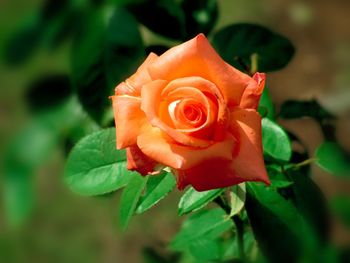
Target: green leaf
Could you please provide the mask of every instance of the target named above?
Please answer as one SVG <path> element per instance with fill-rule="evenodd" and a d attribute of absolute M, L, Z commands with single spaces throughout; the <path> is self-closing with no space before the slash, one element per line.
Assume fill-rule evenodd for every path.
<path fill-rule="evenodd" d="M 262 117 L 264 117 L 268 118 L 272 120 L 276 117 L 275 116 L 274 106 L 270 97 L 268 89 L 268 87 L 265 83 L 265 87 L 261 96 L 259 104 L 258 111 Z"/>
<path fill-rule="evenodd" d="M 139 3 L 131 4 L 126 7 L 135 17 L 139 22 L 145 26 L 150 30 L 156 33 L 169 38 L 176 39 L 185 40 L 184 14 L 179 5 L 174 1 L 170 0 L 146 0 Z"/>
<path fill-rule="evenodd" d="M 71 96 L 72 92 L 72 88 L 70 82 L 69 76 L 62 74 L 56 74 L 54 75 L 48 75 L 34 81 L 30 86 L 26 93 L 27 100 L 29 104 L 29 106 L 33 112 L 42 111 L 46 111 L 51 109 L 56 106 L 61 104 L 67 100 Z"/>
<path fill-rule="evenodd" d="M 292 203 L 286 200 L 271 187 L 266 187 L 262 184 L 258 183 L 247 183 L 247 196 L 245 205 L 252 228 L 256 239 L 265 256 L 269 258 L 273 262 L 282 262 L 286 259 L 290 260 L 290 262 L 297 262 L 303 252 L 303 241 L 301 236 L 303 235 L 303 223 L 296 208 L 294 207 Z"/>
<path fill-rule="evenodd" d="M 38 47 L 43 37 L 43 33 L 45 29 L 42 19 L 39 12 L 38 12 L 25 18 L 22 25 L 9 39 L 5 45 L 4 57 L 4 61 L 8 64 L 14 66 L 19 65 L 27 61 L 34 54 Z"/>
<path fill-rule="evenodd" d="M 205 262 L 214 261 L 219 259 L 222 253 L 220 244 L 221 240 L 217 239 L 213 240 L 211 239 L 200 239 L 193 241 L 190 245 L 189 250 L 190 254 L 200 262 Z"/>
<path fill-rule="evenodd" d="M 3 182 L 3 191 L 5 206 L 5 215 L 7 220 L 10 225 L 15 227 L 21 225 L 29 216 L 34 206 L 34 199 L 35 195 L 34 186 L 34 177 L 36 170 L 48 160 L 56 147 L 58 140 L 58 135 L 56 130 L 52 130 L 51 127 L 42 122 L 40 118 L 36 118 L 21 131 L 13 137 L 5 151 L 4 159 Z"/>
<path fill-rule="evenodd" d="M 19 163 L 14 160 L 7 160 L 5 164 L 4 170 L 3 185 L 3 192 L 5 215 L 7 222 L 10 226 L 16 227 L 22 224 L 30 215 L 32 211 L 34 204 L 34 195 L 35 197 L 34 189 L 33 170 L 22 163 Z"/>
<path fill-rule="evenodd" d="M 217 0 L 193 0 L 189 1 L 185 0 L 182 0 L 181 6 L 183 10 L 185 17 L 185 23 L 187 38 L 191 38 L 195 36 L 200 33 L 202 33 L 206 35 L 210 33 L 213 28 L 214 27 L 218 17 L 218 9 Z"/>
<path fill-rule="evenodd" d="M 30 59 L 41 46 L 43 41 L 45 41 L 53 47 L 59 46 L 66 37 L 75 24 L 71 23 L 73 16 L 69 1 L 45 1 L 43 7 L 26 17 L 18 29 L 9 39 L 5 45 L 4 59 L 6 63 L 16 66 L 23 63 Z"/>
<path fill-rule="evenodd" d="M 145 54 L 142 39 L 138 27 L 137 21 L 125 9 L 119 8 L 115 8 L 112 14 L 103 13 L 100 9 L 94 10 L 86 14 L 85 23 L 82 24 L 78 34 L 74 40 L 72 52 L 72 60 L 73 82 L 79 98 L 83 106 L 92 117 L 99 123 L 103 122 L 107 109 L 111 109 L 111 103 L 108 97 L 113 94 L 113 90 L 117 84 L 133 74 L 144 58 Z"/>
<path fill-rule="evenodd" d="M 277 70 L 282 68 L 287 65 L 293 56 L 295 51 L 293 46 L 290 41 L 281 35 L 273 32 L 266 28 L 258 25 L 248 24 L 241 23 L 243 24 L 236 24 L 228 26 L 215 33 L 213 39 L 213 45 L 225 61 L 238 68 L 243 68 L 238 61 L 239 60 L 246 65 L 251 65 L 251 57 L 253 54 L 257 54 L 258 60 L 258 71 L 265 72 Z"/>
<path fill-rule="evenodd" d="M 141 197 L 138 203 L 136 211 L 137 214 L 140 214 L 151 208 L 167 195 L 171 191 L 172 191 L 176 183 L 174 176 L 170 173 L 164 171 L 159 175 L 150 176 L 147 182 L 145 194 Z"/>
<path fill-rule="evenodd" d="M 282 105 L 280 111 L 279 116 L 285 119 L 292 119 L 306 117 L 310 117 L 320 121 L 321 120 L 326 119 L 330 119 L 334 118 L 334 116 L 321 107 L 321 105 L 315 100 L 304 101 L 290 100 L 286 100 Z"/>
<path fill-rule="evenodd" d="M 194 210 L 197 210 L 205 206 L 210 202 L 220 195 L 224 190 L 225 189 L 217 189 L 206 191 L 201 192 L 197 192 L 194 188 L 190 187 L 184 194 L 181 198 L 179 203 L 178 212 L 179 215 L 183 215 L 190 212 Z"/>
<path fill-rule="evenodd" d="M 131 179 L 127 186 L 124 188 L 120 201 L 120 207 L 119 211 L 120 225 L 121 227 L 124 232 L 127 228 L 131 219 L 131 218 L 135 211 L 137 203 L 147 182 L 148 178 L 137 174 L 133 174 Z"/>
<path fill-rule="evenodd" d="M 115 128 L 111 128 L 109 129 L 101 130 L 85 137 L 77 143 L 71 152 L 68 158 L 65 169 L 65 183 L 75 192 L 84 195 L 99 195 L 114 191 L 125 186 L 128 182 L 132 173 L 126 169 L 126 155 L 124 150 L 116 150 Z"/>
<path fill-rule="evenodd" d="M 285 174 L 284 175 L 279 166 L 271 165 L 270 165 L 268 166 L 267 167 L 267 171 L 270 179 L 271 185 L 269 186 L 276 188 L 284 188 L 289 186 L 293 184 L 293 182 L 289 180 L 288 179 Z"/>
<path fill-rule="evenodd" d="M 266 118 L 262 119 L 262 137 L 264 153 L 278 160 L 285 161 L 289 161 L 292 153 L 291 144 L 287 134 L 285 132 L 279 125 L 272 121 Z"/>
<path fill-rule="evenodd" d="M 232 262 L 228 260 L 236 259 L 240 258 L 239 246 L 238 245 L 237 236 L 235 235 L 229 239 L 221 242 L 222 250 L 222 261 L 227 262 Z M 257 249 L 257 245 L 253 234 L 252 231 L 248 230 L 244 232 L 243 240 L 244 248 L 244 254 L 251 260 L 248 262 L 257 262 L 256 259 L 256 251 L 253 251 L 253 249 Z"/>
<path fill-rule="evenodd" d="M 245 201 L 246 195 L 246 190 L 245 183 L 242 183 L 231 187 L 230 194 L 230 205 L 231 209 L 229 217 L 232 217 L 237 214 L 243 209 Z"/>
<path fill-rule="evenodd" d="M 341 221 L 349 230 L 350 228 L 350 197 L 348 196 L 343 195 L 339 195 L 334 197 L 330 200 L 330 207 L 332 211 Z"/>
<path fill-rule="evenodd" d="M 328 209 L 325 197 L 319 188 L 311 178 L 305 174 L 298 171 L 292 170 L 287 170 L 293 182 L 292 189 L 294 193 L 293 199 L 296 207 L 307 223 L 311 231 L 309 235 L 310 239 L 308 240 L 315 242 L 325 242 L 329 239 L 330 229 L 330 225 Z M 313 236 L 316 239 L 312 240 Z"/>
<path fill-rule="evenodd" d="M 175 251 L 182 251 L 188 249 L 193 242 L 197 240 L 212 240 L 218 237 L 233 226 L 232 222 L 221 208 L 215 208 L 217 209 L 206 210 L 202 210 L 192 215 L 185 220 L 183 224 L 181 229 L 170 243 L 170 248 Z"/>
<path fill-rule="evenodd" d="M 316 164 L 326 171 L 335 175 L 342 176 L 350 176 L 350 169 L 349 158 L 345 152 L 341 148 L 338 144 L 331 142 L 325 142 L 319 146 L 316 150 L 315 154 L 316 160 Z"/>

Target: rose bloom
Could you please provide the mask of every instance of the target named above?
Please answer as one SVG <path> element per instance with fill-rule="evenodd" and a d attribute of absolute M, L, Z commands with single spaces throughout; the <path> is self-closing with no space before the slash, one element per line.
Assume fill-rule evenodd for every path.
<path fill-rule="evenodd" d="M 261 181 L 269 184 L 263 158 L 261 131 L 261 118 L 256 109 L 265 84 L 265 74 L 257 73 L 251 77 L 234 68 L 221 59 L 202 33 L 191 40 L 170 49 L 161 56 L 151 53 L 134 74 L 116 87 L 114 96 L 112 96 L 115 119 L 118 149 L 126 148 L 128 169 L 137 171 L 143 175 L 154 174 L 159 167 L 169 166 L 177 177 L 177 185 L 180 190 L 189 185 L 200 191 L 231 186 L 246 181 Z"/>

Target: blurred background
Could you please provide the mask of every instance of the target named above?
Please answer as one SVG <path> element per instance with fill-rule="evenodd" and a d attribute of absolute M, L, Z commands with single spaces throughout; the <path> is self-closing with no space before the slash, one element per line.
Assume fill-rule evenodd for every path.
<path fill-rule="evenodd" d="M 120 194 L 91 198 L 81 197 L 69 191 L 62 178 L 66 154 L 75 142 L 86 134 L 97 129 L 99 122 L 108 127 L 112 119 L 110 113 L 100 117 L 92 110 L 88 116 L 72 94 L 70 74 L 86 59 L 75 52 L 84 49 L 84 42 L 79 42 L 75 38 L 90 32 L 81 32 L 78 25 L 89 24 L 90 17 L 79 16 L 75 10 L 57 2 L 38 0 L 0 0 L 0 127 L 1 191 L 2 195 L 0 225 L 0 262 L 142 262 L 154 247 L 161 255 L 165 250 L 166 244 L 178 229 L 182 220 L 177 215 L 177 204 L 180 194 L 177 190 L 148 213 L 135 217 L 126 233 L 122 234 L 118 226 L 118 200 Z M 218 0 L 219 15 L 213 32 L 231 23 L 248 22 L 263 25 L 287 37 L 295 45 L 296 53 L 290 64 L 282 70 L 268 74 L 269 92 L 277 111 L 286 100 L 305 100 L 316 99 L 327 111 L 338 117 L 334 121 L 336 141 L 345 149 L 350 151 L 350 16 L 350 2 L 346 0 L 301 0 L 297 1 L 257 0 Z M 319 144 L 325 139 L 319 124 L 311 118 L 285 119 L 280 118 L 279 123 L 301 139 L 311 156 Z M 350 250 L 350 202 L 344 198 L 335 205 L 332 221 L 332 240 L 340 247 Z M 313 178 L 322 190 L 329 201 L 350 195 L 350 182 L 348 178 L 333 176 L 312 164 Z M 179 43 L 151 32 L 145 26 L 140 26 L 142 36 L 147 45 L 158 44 L 170 46 Z M 119 1 L 76 1 L 69 3 L 85 10 L 85 6 L 107 9 Z M 141 60 L 135 58 L 135 64 L 129 65 L 134 71 Z M 119 33 L 132 37 L 134 33 L 126 31 Z M 20 179 L 8 174 L 24 174 Z M 349 208 L 336 213 L 339 206 Z M 134 51 L 125 55 L 133 59 Z M 88 105 L 94 98 L 85 100 Z M 96 67 L 104 67 L 97 63 Z"/>

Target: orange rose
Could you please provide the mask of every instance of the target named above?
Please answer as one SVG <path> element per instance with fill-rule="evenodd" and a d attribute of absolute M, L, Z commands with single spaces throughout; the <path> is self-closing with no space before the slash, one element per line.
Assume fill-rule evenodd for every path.
<path fill-rule="evenodd" d="M 265 75 L 260 72 L 251 77 L 239 71 L 223 61 L 210 44 L 204 35 L 201 34 L 191 40 L 172 48 L 160 56 L 151 53 L 133 76 L 118 85 L 112 98 L 115 118 L 117 137 L 117 149 L 126 148 L 128 161 L 128 169 L 137 171 L 145 175 L 153 172 L 157 164 L 171 167 L 177 176 L 178 188 L 182 189 L 190 184 L 199 191 L 230 186 L 246 181 L 261 181 L 269 183 L 264 164 L 261 137 L 261 117 L 256 111 L 260 97 L 264 87 Z"/>

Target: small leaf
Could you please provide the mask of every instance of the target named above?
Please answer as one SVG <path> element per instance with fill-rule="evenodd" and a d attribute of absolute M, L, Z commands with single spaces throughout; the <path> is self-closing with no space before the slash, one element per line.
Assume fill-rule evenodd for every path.
<path fill-rule="evenodd" d="M 272 187 L 279 188 L 284 188 L 289 186 L 293 184 L 293 182 L 289 181 L 287 177 L 282 172 L 280 167 L 273 165 L 269 165 L 267 168 L 267 170 L 271 184 L 270 186 Z"/>
<path fill-rule="evenodd" d="M 346 153 L 342 150 L 338 144 L 331 142 L 325 142 L 319 146 L 316 150 L 315 154 L 316 160 L 317 165 L 328 172 L 340 176 L 350 176 L 350 169 L 349 158 Z"/>
<path fill-rule="evenodd" d="M 120 201 L 120 208 L 119 212 L 120 224 L 124 232 L 127 228 L 129 223 L 135 211 L 137 203 L 147 182 L 148 178 L 149 177 L 143 177 L 137 174 L 133 174 L 131 179 L 127 186 L 124 188 Z"/>
<path fill-rule="evenodd" d="M 263 26 L 241 23 L 243 24 L 236 24 L 228 26 L 215 33 L 213 39 L 213 45 L 225 61 L 238 68 L 242 68 L 241 64 L 237 61 L 239 60 L 246 65 L 250 65 L 251 61 L 251 57 L 253 54 L 257 54 L 258 62 L 258 71 L 265 72 L 277 70 L 286 66 L 294 55 L 295 50 L 291 42 L 286 38 L 279 34 L 273 32 Z"/>
<path fill-rule="evenodd" d="M 273 120 L 275 115 L 274 106 L 270 97 L 267 84 L 264 89 L 264 90 L 260 99 L 258 110 L 258 111 L 262 117 L 265 117 L 270 119 Z"/>
<path fill-rule="evenodd" d="M 291 144 L 287 134 L 285 132 L 279 125 L 272 121 L 266 118 L 263 118 L 262 123 L 263 146 L 264 152 L 275 159 L 283 161 L 289 161 L 292 153 Z"/>
<path fill-rule="evenodd" d="M 194 188 L 190 187 L 181 198 L 179 203 L 178 212 L 179 215 L 183 215 L 190 212 L 194 210 L 197 210 L 207 205 L 209 202 L 213 200 L 221 194 L 224 190 L 225 189 L 217 189 L 206 191 L 201 192 L 197 192 Z"/>
<path fill-rule="evenodd" d="M 193 0 L 189 1 L 187 0 L 183 0 L 181 4 L 185 17 L 185 22 L 187 38 L 191 38 L 195 36 L 200 33 L 207 35 L 214 27 L 218 17 L 218 9 L 217 0 Z"/>
<path fill-rule="evenodd" d="M 173 239 L 170 244 L 170 248 L 175 251 L 182 251 L 187 249 L 194 241 L 199 240 L 212 240 L 218 237 L 233 226 L 232 222 L 221 208 L 214 209 L 208 210 L 203 210 L 196 213 L 192 215 L 184 221 L 181 229 Z"/>
<path fill-rule="evenodd" d="M 141 197 L 137 206 L 136 213 L 140 214 L 151 208 L 167 195 L 171 191 L 172 191 L 176 183 L 174 176 L 170 173 L 166 172 L 163 172 L 159 175 L 150 176 L 147 182 L 145 194 Z"/>
<path fill-rule="evenodd" d="M 137 3 L 129 4 L 127 8 L 135 17 L 139 22 L 145 26 L 150 30 L 156 33 L 172 39 L 178 39 L 183 40 L 185 36 L 184 27 L 184 14 L 179 5 L 176 4 L 175 1 L 163 0 L 147 0 Z"/>
<path fill-rule="evenodd" d="M 116 150 L 115 128 L 112 128 L 99 131 L 85 137 L 77 143 L 71 152 L 68 158 L 65 169 L 65 181 L 72 190 L 73 191 L 83 195 L 95 195 L 104 194 L 116 190 L 125 186 L 128 182 L 132 173 L 126 169 L 126 156 L 125 151 L 120 150 Z"/>
<path fill-rule="evenodd" d="M 246 194 L 246 190 L 245 183 L 241 183 L 232 187 L 229 193 L 230 195 L 230 205 L 231 209 L 229 217 L 232 217 L 237 214 L 243 209 L 245 201 Z"/>

